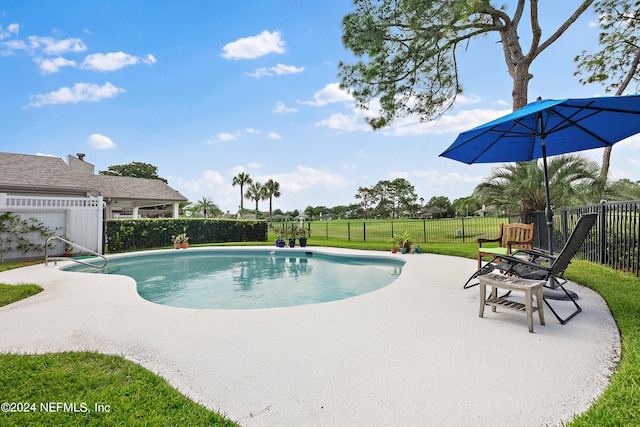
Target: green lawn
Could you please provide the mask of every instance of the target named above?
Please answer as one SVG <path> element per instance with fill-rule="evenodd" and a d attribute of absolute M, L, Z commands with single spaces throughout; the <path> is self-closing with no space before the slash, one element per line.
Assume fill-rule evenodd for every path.
<path fill-rule="evenodd" d="M 230 426 L 234 423 L 184 397 L 161 378 L 121 357 L 87 353 L 73 353 L 69 352 L 43 355 L 0 355 L 0 401 L 47 402 L 85 402 L 92 410 L 95 404 L 109 405 L 109 412 L 70 414 L 30 414 L 0 413 L 0 425 L 50 426 L 57 425 L 123 426 L 154 425 L 214 425 Z M 618 426 L 637 425 L 640 418 L 640 279 L 632 275 L 584 261 L 576 260 L 569 267 L 565 277 L 596 290 L 606 300 L 620 329 L 622 337 L 622 355 L 620 364 L 604 394 L 583 414 L 578 417 L 569 426 Z M 476 258 L 476 244 L 422 244 L 423 248 L 428 252 L 472 258 Z M 387 243 L 351 242 L 340 240 L 327 240 L 315 241 L 311 238 L 310 244 L 361 249 L 389 250 Z M 16 291 L 12 298 L 16 300 L 25 296 Z M 8 268 L 5 264 L 0 270 Z M 0 293 L 5 294 L 3 286 Z M 21 266 L 14 263 L 11 267 Z"/>

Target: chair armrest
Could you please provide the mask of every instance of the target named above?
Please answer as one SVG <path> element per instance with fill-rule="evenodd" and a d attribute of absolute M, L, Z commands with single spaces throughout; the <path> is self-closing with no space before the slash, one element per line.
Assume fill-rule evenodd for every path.
<path fill-rule="evenodd" d="M 508 263 L 514 265 L 520 265 L 528 267 L 535 270 L 540 270 L 551 271 L 551 268 L 549 267 L 514 256 L 510 255 L 502 255 L 499 257 L 502 262 L 497 264 L 499 269 L 500 264 L 504 263 Z M 509 271 L 508 267 L 503 269 L 508 272 Z"/>
<path fill-rule="evenodd" d="M 521 255 L 526 255 L 529 257 L 529 261 L 534 262 L 540 262 L 539 258 L 547 261 L 552 264 L 557 258 L 557 255 L 551 255 L 546 252 L 540 250 L 530 249 L 518 249 L 510 255 L 516 256 Z"/>
<path fill-rule="evenodd" d="M 493 239 L 489 239 L 481 238 L 477 239 L 478 248 L 479 246 L 480 248 L 483 243 L 496 242 L 500 242 L 501 238 L 500 237 Z"/>

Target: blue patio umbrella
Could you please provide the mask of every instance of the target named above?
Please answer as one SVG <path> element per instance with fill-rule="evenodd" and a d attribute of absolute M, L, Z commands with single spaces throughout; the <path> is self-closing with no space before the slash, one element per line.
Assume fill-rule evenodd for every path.
<path fill-rule="evenodd" d="M 546 204 L 545 216 L 548 228 L 549 253 L 553 253 L 552 238 L 553 224 L 547 167 L 547 156 L 550 156 L 610 146 L 628 137 L 640 132 L 640 94 L 626 96 L 600 97 L 579 99 L 541 100 L 531 103 L 512 113 L 462 133 L 457 138 L 440 156 L 460 161 L 466 164 L 527 161 L 542 158 L 543 163 Z"/>

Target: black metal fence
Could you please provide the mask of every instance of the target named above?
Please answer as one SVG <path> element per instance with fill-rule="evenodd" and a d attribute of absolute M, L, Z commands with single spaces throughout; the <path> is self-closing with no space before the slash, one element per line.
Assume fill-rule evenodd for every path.
<path fill-rule="evenodd" d="M 517 222 L 534 223 L 534 247 L 542 249 L 548 249 L 547 226 L 543 210 L 522 216 L 518 215 L 503 217 L 470 217 L 435 219 L 405 220 L 391 220 L 314 221 L 303 225 L 310 230 L 311 239 L 333 239 L 357 241 L 388 242 L 405 231 L 409 232 L 415 243 L 470 243 L 479 238 L 496 238 L 500 223 L 513 223 Z M 554 210 L 554 246 L 556 253 L 561 250 L 581 215 L 590 212 L 595 212 L 599 214 L 598 220 L 578 252 L 577 257 L 621 270 L 631 272 L 640 277 L 640 201 L 627 201 L 623 202 L 604 202 L 599 204 Z"/>
<path fill-rule="evenodd" d="M 631 272 L 640 277 L 640 258 L 639 254 L 640 234 L 640 201 L 626 201 L 624 202 L 605 202 L 598 204 L 558 210 L 554 210 L 553 246 L 558 253 L 564 245 L 574 227 L 582 214 L 592 212 L 598 213 L 598 220 L 578 252 L 577 257 L 611 267 L 619 270 Z M 543 211 L 539 211 L 527 216 L 524 221 L 534 223 L 534 246 L 544 249 L 548 248 L 547 226 Z"/>
<path fill-rule="evenodd" d="M 397 235 L 408 232 L 415 243 L 448 243 L 475 242 L 477 238 L 496 237 L 501 223 L 510 222 L 508 217 L 462 217 L 458 218 L 399 220 L 347 220 L 315 221 L 305 224 L 314 239 L 331 239 L 355 241 L 384 242 L 389 242 Z"/>

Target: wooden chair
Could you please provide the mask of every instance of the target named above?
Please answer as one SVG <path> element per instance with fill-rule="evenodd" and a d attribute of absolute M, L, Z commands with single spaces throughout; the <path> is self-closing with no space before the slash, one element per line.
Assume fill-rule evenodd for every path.
<path fill-rule="evenodd" d="M 478 249 L 477 261 L 479 271 L 482 266 L 482 256 L 489 256 L 493 257 L 501 255 L 509 255 L 516 249 L 533 249 L 534 228 L 534 224 L 524 224 L 520 223 L 506 224 L 502 223 L 500 226 L 499 236 L 494 239 L 477 239 Z M 499 247 L 482 247 L 486 243 L 498 243 Z"/>

